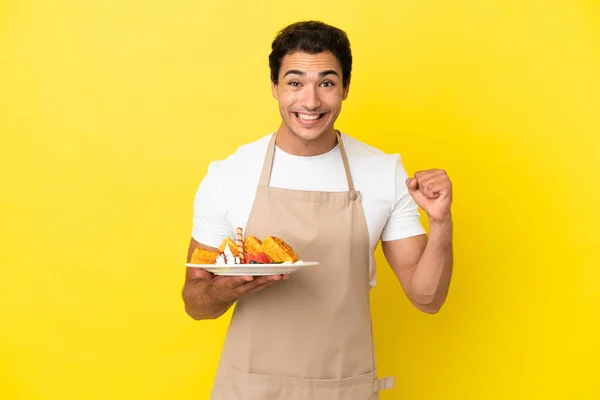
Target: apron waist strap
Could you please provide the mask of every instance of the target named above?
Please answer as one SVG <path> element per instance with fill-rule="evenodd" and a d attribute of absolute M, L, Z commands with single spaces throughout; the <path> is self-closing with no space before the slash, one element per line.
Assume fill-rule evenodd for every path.
<path fill-rule="evenodd" d="M 375 392 L 379 392 L 383 390 L 390 389 L 394 388 L 394 377 L 384 377 L 386 378 L 382 378 L 375 380 L 374 385 L 374 390 Z"/>

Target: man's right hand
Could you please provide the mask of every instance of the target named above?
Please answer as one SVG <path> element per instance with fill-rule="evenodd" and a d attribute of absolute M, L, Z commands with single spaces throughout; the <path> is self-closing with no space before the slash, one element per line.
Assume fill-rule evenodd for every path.
<path fill-rule="evenodd" d="M 203 269 L 187 267 L 187 277 L 183 292 L 183 298 L 185 305 L 186 312 L 193 318 L 197 320 L 208 319 L 216 319 L 222 315 L 241 297 L 255 293 L 281 280 L 289 279 L 289 275 L 280 275 L 253 277 L 254 276 L 217 276 Z"/>
<path fill-rule="evenodd" d="M 259 276 L 255 277 L 251 276 L 219 276 L 215 275 L 209 278 L 207 289 L 210 296 L 220 302 L 227 303 L 234 302 L 242 296 L 252 294 L 261 290 L 281 280 L 285 280 L 289 279 L 289 275 L 281 275 Z M 211 274 L 206 271 L 206 273 Z"/>
<path fill-rule="evenodd" d="M 183 291 L 183 297 L 186 312 L 194 319 L 215 319 L 223 314 L 241 297 L 255 293 L 279 281 L 289 279 L 289 274 L 265 276 L 219 276 L 211 273 L 201 268 L 186 267 L 186 279 Z M 209 247 L 198 242 L 192 238 L 188 250 L 188 263 L 195 248 L 203 248 L 218 252 L 216 248 Z"/>

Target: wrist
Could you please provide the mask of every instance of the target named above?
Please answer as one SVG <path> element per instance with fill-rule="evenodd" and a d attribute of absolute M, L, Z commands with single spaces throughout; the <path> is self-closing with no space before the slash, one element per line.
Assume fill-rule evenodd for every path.
<path fill-rule="evenodd" d="M 452 227 L 453 223 L 451 214 L 446 215 L 448 216 L 441 218 L 443 219 L 436 219 L 429 217 L 429 223 L 430 227 L 443 228 L 447 228 Z"/>
<path fill-rule="evenodd" d="M 440 245 L 450 245 L 452 241 L 453 231 L 453 224 L 452 219 L 449 215 L 447 218 L 441 219 L 430 219 L 429 232 L 429 242 L 434 243 Z"/>

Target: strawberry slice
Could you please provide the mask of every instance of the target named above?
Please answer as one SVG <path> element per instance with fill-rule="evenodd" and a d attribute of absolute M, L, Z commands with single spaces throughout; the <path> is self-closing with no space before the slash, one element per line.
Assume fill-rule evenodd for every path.
<path fill-rule="evenodd" d="M 259 252 L 257 255 L 257 262 L 263 264 L 269 264 L 271 261 L 269 257 L 263 252 Z"/>
<path fill-rule="evenodd" d="M 245 259 L 245 263 L 248 264 L 267 264 L 271 263 L 271 259 L 263 252 L 259 252 L 257 253 L 247 253 Z"/>

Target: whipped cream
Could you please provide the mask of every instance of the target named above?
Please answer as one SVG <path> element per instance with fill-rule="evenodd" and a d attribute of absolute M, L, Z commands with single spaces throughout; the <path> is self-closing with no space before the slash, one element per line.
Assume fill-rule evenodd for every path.
<path fill-rule="evenodd" d="M 223 253 L 219 254 L 216 259 L 215 262 L 216 265 L 232 265 L 241 264 L 240 258 L 235 256 L 234 255 L 231 250 L 228 243 L 227 242 L 223 252 Z"/>

